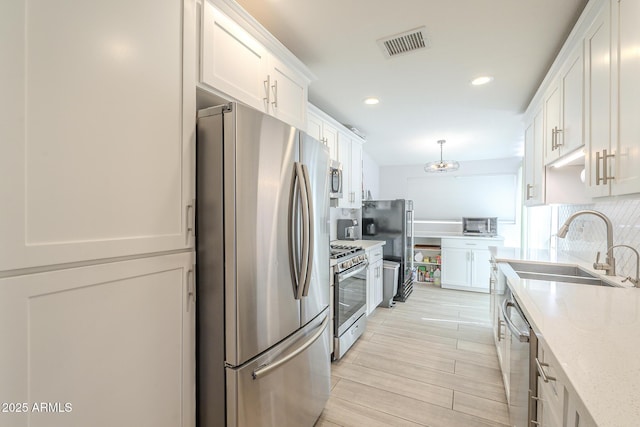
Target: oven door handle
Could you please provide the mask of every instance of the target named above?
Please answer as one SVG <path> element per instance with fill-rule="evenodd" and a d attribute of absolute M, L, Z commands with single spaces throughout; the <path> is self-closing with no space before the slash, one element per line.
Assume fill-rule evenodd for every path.
<path fill-rule="evenodd" d="M 361 272 L 367 268 L 368 266 L 368 262 L 364 262 L 361 267 L 355 268 L 357 269 L 349 270 L 347 271 L 338 275 L 338 281 L 342 281 L 355 275 Z"/>
<path fill-rule="evenodd" d="M 520 316 L 524 318 L 520 313 L 517 307 L 514 302 L 508 300 L 504 300 L 502 306 L 502 316 L 506 324 L 509 329 L 517 338 L 521 342 L 529 342 L 530 336 L 528 331 L 520 331 L 513 323 L 508 315 L 508 311 L 509 307 L 514 307 Z"/>

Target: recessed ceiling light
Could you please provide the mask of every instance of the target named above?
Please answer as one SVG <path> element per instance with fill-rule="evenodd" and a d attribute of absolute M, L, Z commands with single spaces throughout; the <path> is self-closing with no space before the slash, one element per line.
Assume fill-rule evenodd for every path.
<path fill-rule="evenodd" d="M 482 76 L 477 78 L 471 81 L 471 84 L 477 86 L 486 84 L 492 81 L 493 81 L 493 77 L 489 76 Z"/>
<path fill-rule="evenodd" d="M 365 98 L 363 102 L 368 105 L 375 105 L 379 103 L 380 102 L 378 98 L 374 97 L 367 97 L 369 98 Z"/>

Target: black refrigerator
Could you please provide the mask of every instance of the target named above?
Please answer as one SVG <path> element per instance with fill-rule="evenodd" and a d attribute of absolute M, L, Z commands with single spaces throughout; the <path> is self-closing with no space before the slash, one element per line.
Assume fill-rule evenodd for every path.
<path fill-rule="evenodd" d="M 400 263 L 398 290 L 394 300 L 402 302 L 406 301 L 413 289 L 413 280 L 414 272 L 413 257 L 414 235 L 414 213 L 412 200 L 397 199 L 395 200 L 371 200 L 363 202 L 362 215 L 362 239 L 384 241 L 387 243 L 383 247 L 383 259 Z"/>

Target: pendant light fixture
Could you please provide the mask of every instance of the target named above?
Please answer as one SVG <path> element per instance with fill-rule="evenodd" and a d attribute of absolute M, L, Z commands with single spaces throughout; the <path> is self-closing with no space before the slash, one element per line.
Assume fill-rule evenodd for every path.
<path fill-rule="evenodd" d="M 443 160 L 443 144 L 447 141 L 443 140 L 440 140 L 436 142 L 440 145 L 440 152 L 441 150 L 440 162 L 436 161 L 427 163 L 423 169 L 427 172 L 443 172 L 454 171 L 459 169 L 459 164 L 457 161 L 449 160 Z"/>

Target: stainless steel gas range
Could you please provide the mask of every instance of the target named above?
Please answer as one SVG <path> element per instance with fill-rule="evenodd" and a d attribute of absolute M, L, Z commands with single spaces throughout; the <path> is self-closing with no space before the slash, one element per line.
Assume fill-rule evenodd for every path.
<path fill-rule="evenodd" d="M 337 261 L 334 271 L 334 284 L 335 288 L 334 297 L 334 360 L 340 359 L 363 333 L 366 327 L 366 275 L 368 263 L 364 249 L 359 246 L 331 244 L 331 258 Z"/>

